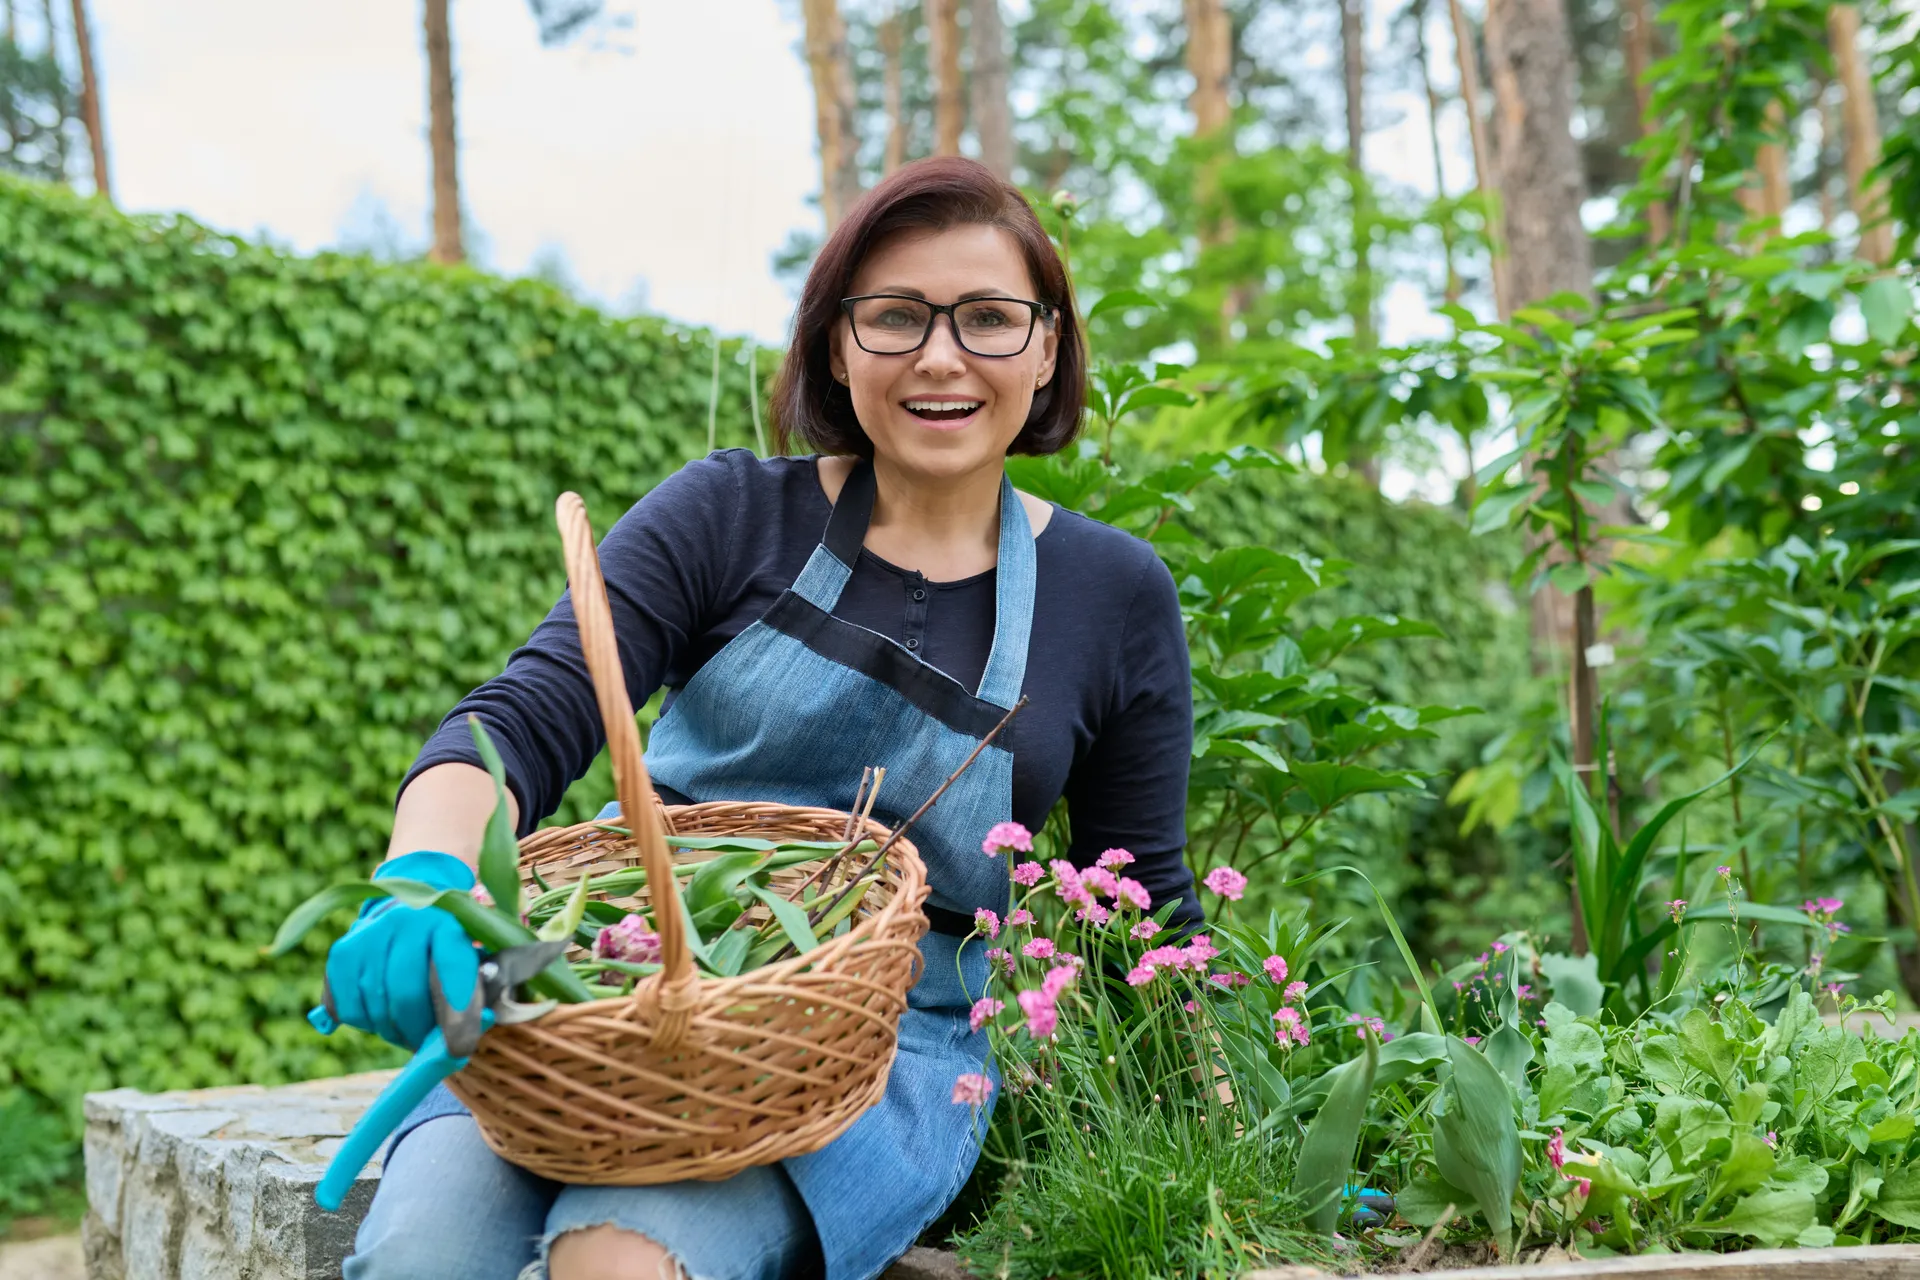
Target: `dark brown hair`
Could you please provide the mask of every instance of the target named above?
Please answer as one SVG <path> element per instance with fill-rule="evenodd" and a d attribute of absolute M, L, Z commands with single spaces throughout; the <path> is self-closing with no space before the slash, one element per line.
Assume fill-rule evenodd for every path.
<path fill-rule="evenodd" d="M 866 254 L 884 239 L 903 231 L 938 231 L 964 225 L 987 225 L 1006 230 L 1018 243 L 1039 302 L 1052 309 L 1049 319 L 1058 335 L 1055 370 L 1047 385 L 1036 391 L 1026 423 L 1008 452 L 1043 455 L 1060 451 L 1078 435 L 1086 396 L 1086 356 L 1065 266 L 1022 192 L 976 161 L 960 157 L 934 157 L 906 164 L 867 193 L 829 237 L 809 272 L 796 312 L 793 337 L 772 389 L 770 404 L 777 447 L 784 453 L 798 440 L 825 454 L 872 455 L 873 446 L 856 419 L 849 390 L 833 377 L 830 365 L 830 334 L 842 315 L 840 303 Z"/>

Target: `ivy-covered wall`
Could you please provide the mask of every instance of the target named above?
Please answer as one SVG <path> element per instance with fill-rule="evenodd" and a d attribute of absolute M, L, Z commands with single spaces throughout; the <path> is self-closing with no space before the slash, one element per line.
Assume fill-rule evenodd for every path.
<path fill-rule="evenodd" d="M 320 946 L 275 964 L 258 952 L 293 903 L 384 849 L 395 783 L 446 707 L 501 664 L 561 591 L 565 577 L 551 507 L 563 489 L 582 491 L 600 530 L 661 477 L 706 447 L 712 338 L 653 320 L 614 321 L 537 282 L 505 281 L 468 269 L 287 256 L 175 219 L 132 219 L 61 189 L 0 177 L 0 1117 L 53 1108 L 74 1118 L 81 1092 L 119 1084 L 158 1088 L 321 1075 L 391 1060 L 391 1051 L 353 1032 L 322 1040 L 299 1017 L 317 995 Z M 751 443 L 744 370 L 731 343 L 722 362 L 719 443 Z"/>

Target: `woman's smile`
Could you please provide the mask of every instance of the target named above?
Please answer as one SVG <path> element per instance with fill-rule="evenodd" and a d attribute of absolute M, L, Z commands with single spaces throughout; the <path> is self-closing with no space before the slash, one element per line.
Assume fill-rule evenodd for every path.
<path fill-rule="evenodd" d="M 902 408 L 920 424 L 933 430 L 952 431 L 961 429 L 975 422 L 986 401 L 976 397 L 948 395 L 910 397 L 900 402 Z"/>

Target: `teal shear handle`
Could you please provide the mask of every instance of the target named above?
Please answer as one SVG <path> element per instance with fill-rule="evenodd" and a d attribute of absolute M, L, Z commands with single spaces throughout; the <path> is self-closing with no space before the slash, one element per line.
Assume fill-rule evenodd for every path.
<path fill-rule="evenodd" d="M 314 1192 L 317 1203 L 327 1212 L 338 1212 L 361 1171 L 391 1135 L 434 1087 L 466 1066 L 470 1058 L 450 1056 L 442 1030 L 437 1027 L 431 1031 L 408 1065 L 391 1081 L 350 1132 Z M 481 1011 L 482 1030 L 490 1029 L 495 1019 L 491 1010 Z"/>
<path fill-rule="evenodd" d="M 467 1066 L 482 1034 L 499 1024 L 532 1021 L 554 1008 L 554 1001 L 526 1005 L 514 1000 L 514 990 L 561 956 L 568 944 L 564 939 L 513 946 L 487 958 L 480 966 L 478 989 L 465 1008 L 452 1009 L 441 989 L 437 969 L 428 974 L 436 1022 L 409 1063 L 383 1091 L 350 1132 L 315 1190 L 316 1202 L 328 1212 L 338 1211 L 361 1171 L 434 1087 Z M 331 1034 L 338 1026 L 329 992 L 324 1003 L 309 1013 L 308 1020 L 321 1034 Z"/>

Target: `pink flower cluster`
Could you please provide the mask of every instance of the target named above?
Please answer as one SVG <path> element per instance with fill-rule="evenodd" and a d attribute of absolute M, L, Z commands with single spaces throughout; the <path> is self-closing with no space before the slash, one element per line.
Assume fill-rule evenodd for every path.
<path fill-rule="evenodd" d="M 986 908 L 981 908 L 976 910 L 974 917 L 975 930 L 989 938 L 997 938 L 1000 928 L 1000 921 L 995 912 Z"/>
<path fill-rule="evenodd" d="M 1284 958 L 1277 955 L 1270 955 L 1262 964 L 1263 969 L 1271 981 L 1278 985 L 1284 984 L 1288 975 L 1288 967 Z"/>
<path fill-rule="evenodd" d="M 1057 1001 L 1060 994 L 1074 979 L 1078 972 L 1078 964 L 1062 964 L 1049 969 L 1038 989 L 1020 991 L 1016 998 L 1026 1020 L 1027 1031 L 1036 1041 L 1053 1035 L 1058 1023 Z"/>
<path fill-rule="evenodd" d="M 1289 1003 L 1296 1003 L 1304 999 L 1308 991 L 1308 984 L 1300 979 L 1290 983 L 1283 989 L 1282 998 Z"/>
<path fill-rule="evenodd" d="M 1294 1044 L 1304 1046 L 1310 1042 L 1310 1028 L 1306 1017 L 1298 1010 L 1290 1006 L 1284 1006 L 1273 1015 L 1276 1043 L 1283 1046 Z"/>
<path fill-rule="evenodd" d="M 1126 982 L 1135 987 L 1148 986 L 1163 970 L 1173 972 L 1188 970 L 1204 972 L 1209 962 L 1219 954 L 1207 935 L 1194 935 L 1184 947 L 1167 945 L 1153 948 L 1145 952 L 1126 976 Z"/>
<path fill-rule="evenodd" d="M 645 918 L 638 914 L 630 914 L 619 921 L 602 929 L 595 939 L 592 953 L 596 959 L 635 963 L 659 963 L 661 959 L 660 936 L 649 927 Z"/>
<path fill-rule="evenodd" d="M 1203 882 L 1210 891 L 1231 901 L 1237 901 L 1243 897 L 1248 881 L 1246 876 L 1233 868 L 1223 866 L 1215 868 L 1206 875 Z"/>
<path fill-rule="evenodd" d="M 1021 862 L 1013 868 L 1010 874 L 1011 878 L 1015 883 L 1024 887 L 1031 887 L 1039 883 L 1045 873 L 1045 868 L 1037 861 Z"/>
<path fill-rule="evenodd" d="M 1016 822 L 1000 822 L 991 827 L 982 844 L 982 852 L 989 857 L 994 857 L 1003 851 L 1032 852 L 1032 835 L 1024 826 Z"/>
<path fill-rule="evenodd" d="M 1077 869 L 1064 859 L 1055 859 L 1050 864 L 1056 883 L 1056 891 L 1064 902 L 1078 908 L 1076 918 L 1100 928 L 1109 921 L 1114 910 L 1132 908 L 1144 911 L 1152 907 L 1152 896 L 1143 885 L 1130 877 L 1116 876 L 1112 867 L 1125 864 L 1112 857 L 1119 854 L 1130 862 L 1132 856 L 1123 850 L 1108 850 L 1102 857 L 1102 863 L 1084 870 Z M 1110 899 L 1114 905 L 1110 908 L 1098 903 L 1096 895 Z"/>
<path fill-rule="evenodd" d="M 978 1032 L 986 1022 L 1004 1010 L 1004 1002 L 990 997 L 983 997 L 971 1006 L 969 1018 L 971 1031 Z"/>
<path fill-rule="evenodd" d="M 1355 1013 L 1348 1015 L 1348 1022 L 1355 1025 L 1356 1031 L 1363 1036 L 1370 1032 L 1382 1044 L 1393 1039 L 1392 1033 L 1386 1030 L 1382 1018 Z"/>
<path fill-rule="evenodd" d="M 1120 867 L 1129 865 L 1135 861 L 1134 855 L 1123 848 L 1111 848 L 1106 850 L 1099 856 L 1097 863 L 1099 867 L 1110 870 L 1116 870 Z"/>
<path fill-rule="evenodd" d="M 982 1073 L 963 1073 L 956 1078 L 952 1093 L 952 1102 L 956 1105 L 966 1105 L 979 1108 L 988 1102 L 993 1087 L 990 1079 Z"/>

